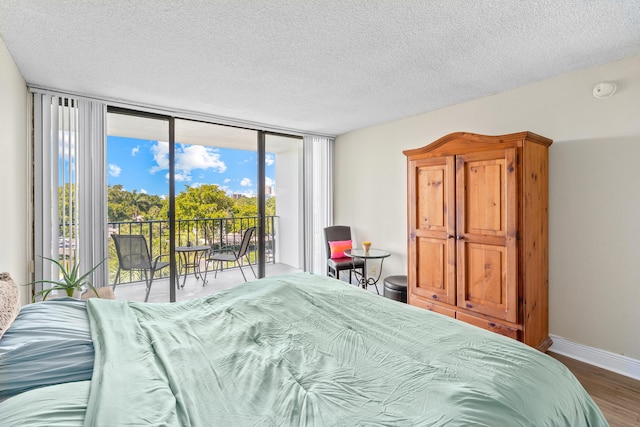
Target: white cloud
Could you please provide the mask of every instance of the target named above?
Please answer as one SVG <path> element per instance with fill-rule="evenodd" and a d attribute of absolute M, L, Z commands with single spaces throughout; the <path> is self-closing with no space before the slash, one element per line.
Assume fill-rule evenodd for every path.
<path fill-rule="evenodd" d="M 178 145 L 176 148 L 176 160 L 175 164 L 176 176 L 176 181 L 191 181 L 191 171 L 194 169 L 211 169 L 214 171 L 222 173 L 226 171 L 227 167 L 224 162 L 220 159 L 220 154 L 216 148 L 194 145 Z M 168 150 L 169 146 L 167 142 L 158 141 L 152 148 L 153 157 L 156 163 L 150 170 L 152 174 L 159 171 L 169 169 L 169 159 Z"/>
<path fill-rule="evenodd" d="M 192 179 L 191 175 L 188 173 L 175 172 L 175 181 L 178 182 L 190 182 Z M 169 176 L 168 172 L 165 176 L 165 177 L 167 181 L 169 180 Z"/>
<path fill-rule="evenodd" d="M 220 173 L 225 172 L 227 168 L 224 162 L 220 158 L 220 154 L 216 148 L 194 145 L 189 145 L 180 150 L 176 150 L 176 169 L 189 172 L 193 169 L 211 169 Z"/>
<path fill-rule="evenodd" d="M 134 147 L 131 151 L 131 156 L 137 156 L 135 155 L 139 152 L 140 148 L 141 147 L 138 146 Z"/>
<path fill-rule="evenodd" d="M 118 166 L 114 164 L 109 164 L 108 167 L 108 174 L 114 177 L 118 177 L 119 176 L 121 172 L 121 168 Z"/>
<path fill-rule="evenodd" d="M 252 182 L 250 178 L 249 178 L 246 177 L 241 180 L 240 185 L 244 187 L 252 186 Z"/>
<path fill-rule="evenodd" d="M 270 166 L 274 164 L 275 162 L 275 155 L 274 155 L 269 154 L 265 155 L 265 164 L 268 166 Z"/>
<path fill-rule="evenodd" d="M 226 184 L 231 182 L 231 179 L 229 178 L 225 178 L 223 182 L 224 183 Z"/>
<path fill-rule="evenodd" d="M 159 171 L 169 169 L 169 157 L 168 153 L 169 143 L 161 141 L 157 141 L 157 144 L 153 145 L 151 149 L 156 165 L 151 168 L 149 172 L 153 174 Z"/>
<path fill-rule="evenodd" d="M 251 163 L 256 164 L 257 162 L 256 158 L 254 156 L 250 155 L 249 155 L 243 160 L 237 163 L 240 164 L 244 164 Z"/>
<path fill-rule="evenodd" d="M 144 189 L 140 189 L 140 193 L 143 194 L 147 194 L 147 191 Z"/>
<path fill-rule="evenodd" d="M 175 176 L 175 180 L 179 182 L 190 182 L 192 178 L 191 178 L 190 174 L 186 173 L 176 173 Z"/>
<path fill-rule="evenodd" d="M 265 177 L 265 185 L 269 186 L 273 186 L 275 185 L 275 181 L 268 177 Z"/>

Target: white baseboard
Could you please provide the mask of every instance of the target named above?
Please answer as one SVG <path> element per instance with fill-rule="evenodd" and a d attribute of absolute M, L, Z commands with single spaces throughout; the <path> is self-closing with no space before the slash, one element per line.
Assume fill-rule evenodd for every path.
<path fill-rule="evenodd" d="M 549 335 L 553 342 L 549 350 L 555 353 L 575 359 L 634 379 L 640 380 L 640 360 L 632 358 L 596 348 L 573 342 L 559 336 Z"/>

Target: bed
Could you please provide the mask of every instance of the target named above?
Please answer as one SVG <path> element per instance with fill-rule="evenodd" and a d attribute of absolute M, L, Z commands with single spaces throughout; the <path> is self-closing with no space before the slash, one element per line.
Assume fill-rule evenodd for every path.
<path fill-rule="evenodd" d="M 573 375 L 559 361 L 521 343 L 435 313 L 390 300 L 328 277 L 304 273 L 256 280 L 210 296 L 177 303 L 143 303 L 92 298 L 86 301 L 63 299 L 25 306 L 0 341 L 0 412 L 0 426 L 48 425 L 85 426 L 157 425 L 186 426 L 607 426 L 601 412 Z"/>

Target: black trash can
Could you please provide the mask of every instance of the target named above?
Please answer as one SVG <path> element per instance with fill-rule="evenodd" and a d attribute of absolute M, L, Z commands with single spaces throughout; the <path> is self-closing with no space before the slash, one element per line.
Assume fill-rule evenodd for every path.
<path fill-rule="evenodd" d="M 395 275 L 393 276 L 389 276 L 384 279 L 384 283 L 383 292 L 384 297 L 394 300 L 405 303 L 407 302 L 407 275 Z"/>

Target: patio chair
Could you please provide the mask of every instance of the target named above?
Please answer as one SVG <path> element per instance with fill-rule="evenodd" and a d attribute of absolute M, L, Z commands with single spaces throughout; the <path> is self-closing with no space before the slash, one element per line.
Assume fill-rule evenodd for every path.
<path fill-rule="evenodd" d="M 245 274 L 243 270 L 241 260 L 245 258 L 256 278 L 257 276 L 248 256 L 248 250 L 251 239 L 256 229 L 255 227 L 250 227 L 243 231 L 241 242 L 239 246 L 235 245 L 226 245 L 217 250 L 212 247 L 205 261 L 205 276 L 203 285 L 207 283 L 206 278 L 210 261 L 211 262 L 216 262 L 215 266 L 215 273 L 214 278 L 216 278 L 218 270 L 223 262 L 236 262 L 243 276 L 245 282 L 247 282 Z"/>
<path fill-rule="evenodd" d="M 124 235 L 112 234 L 115 246 L 119 263 L 117 272 L 112 289 L 115 290 L 116 284 L 119 283 L 121 271 L 140 271 L 144 272 L 146 287 L 145 302 L 147 302 L 155 272 L 169 266 L 170 262 L 161 262 L 160 258 L 166 255 L 159 255 L 152 260 L 145 237 L 141 235 Z"/>

